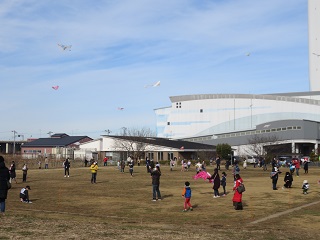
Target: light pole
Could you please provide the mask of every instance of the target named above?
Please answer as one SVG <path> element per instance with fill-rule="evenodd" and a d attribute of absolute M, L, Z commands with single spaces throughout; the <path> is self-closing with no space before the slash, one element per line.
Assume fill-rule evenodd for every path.
<path fill-rule="evenodd" d="M 13 143 L 13 155 L 15 155 L 15 143 L 16 133 L 18 133 L 14 130 L 12 131 L 14 135 L 13 138 L 14 142 Z"/>

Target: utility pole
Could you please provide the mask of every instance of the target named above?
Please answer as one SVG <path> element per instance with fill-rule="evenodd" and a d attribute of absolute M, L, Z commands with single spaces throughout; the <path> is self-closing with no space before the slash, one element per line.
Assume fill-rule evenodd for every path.
<path fill-rule="evenodd" d="M 104 131 L 107 133 L 108 136 L 111 132 L 112 131 L 108 129 Z"/>
<path fill-rule="evenodd" d="M 18 133 L 14 130 L 12 131 L 14 135 L 13 140 L 14 140 L 13 145 L 13 155 L 15 155 L 15 143 L 16 133 Z"/>

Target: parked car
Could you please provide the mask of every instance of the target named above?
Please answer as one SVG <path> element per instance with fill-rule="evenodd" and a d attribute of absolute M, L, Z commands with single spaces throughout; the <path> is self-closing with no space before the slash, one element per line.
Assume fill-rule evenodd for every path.
<path fill-rule="evenodd" d="M 249 164 L 253 164 L 258 163 L 258 158 L 255 156 L 247 156 L 247 163 Z"/>

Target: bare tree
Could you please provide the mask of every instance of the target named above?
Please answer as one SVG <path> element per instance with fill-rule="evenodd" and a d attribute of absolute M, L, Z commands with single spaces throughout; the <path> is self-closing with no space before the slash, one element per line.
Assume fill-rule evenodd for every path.
<path fill-rule="evenodd" d="M 248 144 L 249 144 L 247 153 L 252 153 L 259 158 L 260 157 L 266 157 L 267 155 L 274 154 L 279 150 L 279 145 L 277 145 L 277 143 L 279 140 L 279 138 L 277 136 L 273 135 L 269 136 L 253 135 L 252 137 L 248 139 Z"/>
<path fill-rule="evenodd" d="M 156 136 L 155 132 L 153 131 L 149 128 L 140 128 L 142 129 L 134 128 L 122 128 L 122 133 L 120 133 L 120 137 L 119 138 L 115 138 L 114 144 L 114 148 L 121 151 L 125 152 L 129 155 L 127 156 L 131 156 L 135 159 L 137 159 L 143 156 L 147 148 L 150 149 L 150 143 L 148 143 L 147 138 L 151 138 Z"/>

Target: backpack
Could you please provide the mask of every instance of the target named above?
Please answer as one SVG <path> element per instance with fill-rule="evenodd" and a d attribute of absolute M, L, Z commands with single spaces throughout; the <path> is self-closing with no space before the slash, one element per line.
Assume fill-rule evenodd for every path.
<path fill-rule="evenodd" d="M 240 194 L 244 192 L 245 192 L 246 188 L 245 190 L 245 187 L 243 183 L 240 183 L 240 184 L 237 189 L 237 190 Z"/>

